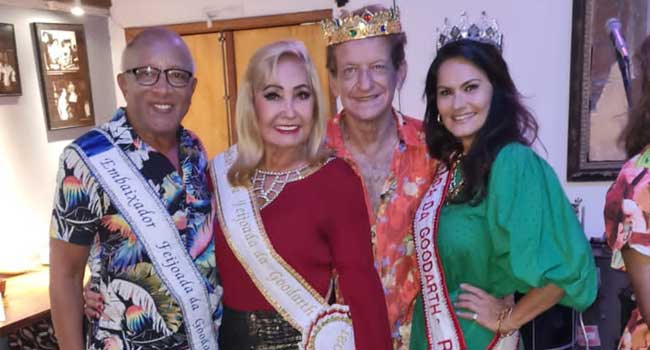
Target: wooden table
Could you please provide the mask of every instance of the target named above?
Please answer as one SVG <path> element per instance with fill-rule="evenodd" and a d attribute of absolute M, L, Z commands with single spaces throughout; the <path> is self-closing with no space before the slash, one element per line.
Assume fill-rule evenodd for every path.
<path fill-rule="evenodd" d="M 6 317 L 5 321 L 0 322 L 0 337 L 4 337 L 20 328 L 24 327 L 49 316 L 50 314 L 50 303 L 48 291 L 49 279 L 49 270 L 46 266 L 37 270 L 10 277 L 6 279 L 6 296 L 3 295 L 3 299 Z"/>

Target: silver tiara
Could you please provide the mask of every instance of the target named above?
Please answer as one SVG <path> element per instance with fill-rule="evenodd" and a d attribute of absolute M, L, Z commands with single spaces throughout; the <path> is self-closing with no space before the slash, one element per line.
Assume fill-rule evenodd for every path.
<path fill-rule="evenodd" d="M 445 17 L 444 28 L 437 28 L 438 38 L 436 45 L 437 50 L 449 43 L 465 39 L 486 43 L 493 45 L 500 51 L 502 50 L 502 43 L 503 35 L 499 30 L 496 20 L 488 18 L 484 10 L 478 20 L 474 23 L 469 23 L 467 13 L 463 12 L 460 17 L 460 21 L 456 24 L 452 25 Z"/>

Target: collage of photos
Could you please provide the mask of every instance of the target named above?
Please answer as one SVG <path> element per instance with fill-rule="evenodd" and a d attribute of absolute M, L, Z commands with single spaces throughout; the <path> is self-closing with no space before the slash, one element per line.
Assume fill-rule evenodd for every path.
<path fill-rule="evenodd" d="M 83 29 L 83 25 L 34 23 L 34 30 L 37 39 L 41 73 L 48 125 L 50 130 L 94 125 L 94 118 L 88 69 L 86 48 Z"/>

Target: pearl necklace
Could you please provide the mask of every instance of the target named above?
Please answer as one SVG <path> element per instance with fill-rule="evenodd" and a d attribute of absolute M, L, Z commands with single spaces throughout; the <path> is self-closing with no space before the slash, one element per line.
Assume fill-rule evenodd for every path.
<path fill-rule="evenodd" d="M 260 209 L 263 208 L 272 202 L 280 193 L 284 188 L 287 183 L 294 181 L 300 180 L 304 178 L 304 171 L 310 166 L 307 164 L 299 168 L 280 172 L 257 169 L 254 172 L 251 180 L 253 192 L 260 202 L 261 202 Z M 270 185 L 266 186 L 268 176 L 270 179 Z"/>

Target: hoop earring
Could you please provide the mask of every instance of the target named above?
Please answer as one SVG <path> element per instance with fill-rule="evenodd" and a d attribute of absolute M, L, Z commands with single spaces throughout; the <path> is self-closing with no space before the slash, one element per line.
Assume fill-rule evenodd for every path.
<path fill-rule="evenodd" d="M 441 114 L 439 112 L 437 115 L 437 122 L 440 124 L 442 124 Z"/>

